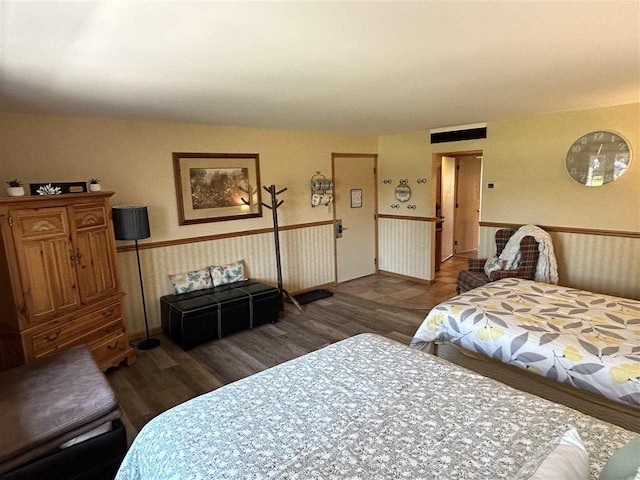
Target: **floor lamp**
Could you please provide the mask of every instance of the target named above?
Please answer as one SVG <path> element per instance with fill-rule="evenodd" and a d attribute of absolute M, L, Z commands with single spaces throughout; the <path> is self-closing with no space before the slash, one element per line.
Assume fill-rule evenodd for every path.
<path fill-rule="evenodd" d="M 148 324 L 143 282 L 138 245 L 138 240 L 150 237 L 150 231 L 147 208 L 146 206 L 128 205 L 116 206 L 112 208 L 112 213 L 115 236 L 116 240 L 134 240 L 136 253 L 144 317 L 146 334 L 146 338 L 141 341 L 137 344 L 137 348 L 141 350 L 149 350 L 159 346 L 160 342 L 157 338 L 150 338 Z"/>

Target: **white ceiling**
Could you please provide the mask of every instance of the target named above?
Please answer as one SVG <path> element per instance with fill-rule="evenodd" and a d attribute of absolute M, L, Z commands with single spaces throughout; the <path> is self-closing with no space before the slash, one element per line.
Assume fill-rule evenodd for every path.
<path fill-rule="evenodd" d="M 382 133 L 408 131 L 495 120 L 524 114 L 640 102 L 640 1 L 463 2 L 123 2 L 32 2 L 0 1 L 0 111 L 39 112 L 100 116 L 113 116 L 245 126 Z"/>

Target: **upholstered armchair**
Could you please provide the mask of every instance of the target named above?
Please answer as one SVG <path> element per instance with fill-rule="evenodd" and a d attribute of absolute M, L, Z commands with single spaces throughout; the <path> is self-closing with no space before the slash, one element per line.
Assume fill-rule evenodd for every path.
<path fill-rule="evenodd" d="M 538 243 L 532 236 L 526 236 L 521 239 L 520 246 L 521 259 L 518 270 L 496 270 L 492 272 L 487 276 L 484 270 L 484 266 L 487 259 L 470 259 L 468 263 L 468 270 L 463 270 L 458 273 L 457 282 L 457 290 L 458 294 L 503 278 L 520 278 L 534 280 L 539 256 Z M 496 232 L 495 238 L 496 242 L 496 255 L 499 256 L 504 249 L 509 239 L 515 232 L 515 230 L 507 229 L 501 229 Z"/>

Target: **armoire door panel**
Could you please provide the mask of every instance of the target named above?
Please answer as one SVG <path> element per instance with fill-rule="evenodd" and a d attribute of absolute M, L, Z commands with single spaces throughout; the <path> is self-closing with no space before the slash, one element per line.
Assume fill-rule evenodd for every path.
<path fill-rule="evenodd" d="M 77 288 L 77 280 L 74 267 L 74 252 L 69 233 L 67 211 L 63 206 L 44 208 L 12 211 L 11 216 L 16 226 L 14 230 L 14 240 L 21 272 L 22 282 L 29 323 L 40 322 L 61 314 L 81 304 Z"/>
<path fill-rule="evenodd" d="M 23 286 L 28 314 L 31 322 L 38 322 L 62 314 L 66 310 L 74 308 L 80 304 L 75 274 L 70 256 L 72 252 L 71 243 L 67 238 L 59 238 L 36 242 L 32 241 L 26 242 L 21 249 L 22 256 Z"/>
<path fill-rule="evenodd" d="M 77 259 L 76 266 L 79 282 L 82 301 L 86 303 L 102 295 L 116 291 L 117 286 L 115 275 L 115 269 L 109 241 L 109 232 L 105 227 L 104 229 L 89 231 L 76 234 L 76 255 Z"/>
<path fill-rule="evenodd" d="M 46 244 L 39 242 L 25 245 L 23 251 L 26 269 L 23 269 L 23 276 L 24 292 L 27 297 L 27 310 L 30 317 L 35 318 L 45 316 L 55 311 L 55 305 L 49 271 L 44 250 Z"/>
<path fill-rule="evenodd" d="M 65 238 L 48 241 L 48 245 L 50 252 L 49 259 L 51 272 L 54 274 L 57 285 L 54 298 L 56 305 L 59 310 L 78 305 L 79 303 L 76 275 L 73 267 L 73 263 L 77 263 L 77 259 L 71 260 L 73 256 L 73 251 L 71 243 Z"/>

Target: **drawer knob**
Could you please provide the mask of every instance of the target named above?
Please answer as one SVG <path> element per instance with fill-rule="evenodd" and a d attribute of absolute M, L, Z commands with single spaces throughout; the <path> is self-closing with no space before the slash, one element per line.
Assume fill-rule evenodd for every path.
<path fill-rule="evenodd" d="M 102 313 L 102 316 L 106 316 L 104 317 L 110 316 L 112 315 L 114 311 L 113 309 L 110 309 Z"/>

